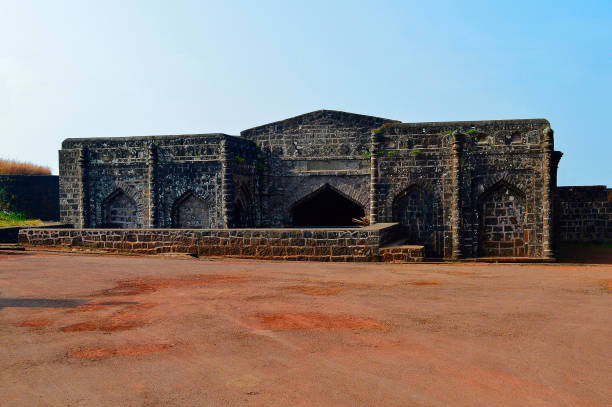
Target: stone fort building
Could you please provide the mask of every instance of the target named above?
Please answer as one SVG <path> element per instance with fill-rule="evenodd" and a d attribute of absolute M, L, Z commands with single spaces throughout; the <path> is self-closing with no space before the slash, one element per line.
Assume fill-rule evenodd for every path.
<path fill-rule="evenodd" d="M 562 154 L 554 150 L 553 131 L 546 119 L 410 123 L 331 110 L 321 110 L 246 130 L 235 136 L 220 133 L 119 138 L 65 139 L 60 150 L 60 209 L 62 221 L 80 228 L 178 228 L 197 229 L 354 227 L 353 218 L 367 217 L 372 224 L 397 222 L 402 226 L 398 237 L 406 243 L 422 245 L 428 258 L 520 257 L 554 259 L 554 220 L 553 213 L 557 166 Z"/>

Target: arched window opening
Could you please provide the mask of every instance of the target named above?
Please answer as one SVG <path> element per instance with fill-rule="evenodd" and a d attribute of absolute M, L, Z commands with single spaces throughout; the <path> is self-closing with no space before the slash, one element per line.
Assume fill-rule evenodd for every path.
<path fill-rule="evenodd" d="M 365 217 L 365 213 L 362 206 L 345 196 L 327 184 L 294 204 L 291 211 L 294 226 L 307 227 L 333 227 L 356 226 L 351 219 L 355 218 Z"/>

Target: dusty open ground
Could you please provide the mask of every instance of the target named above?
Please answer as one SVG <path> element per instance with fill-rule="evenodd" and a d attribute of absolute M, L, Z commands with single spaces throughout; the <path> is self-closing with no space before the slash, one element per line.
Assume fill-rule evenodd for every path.
<path fill-rule="evenodd" d="M 27 253 L 0 256 L 0 406 L 239 406 L 611 406 L 612 400 L 612 266 L 448 264 L 414 265 L 295 263 Z"/>

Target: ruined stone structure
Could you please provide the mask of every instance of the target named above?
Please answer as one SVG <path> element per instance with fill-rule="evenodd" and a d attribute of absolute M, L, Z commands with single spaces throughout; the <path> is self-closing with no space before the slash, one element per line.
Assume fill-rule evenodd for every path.
<path fill-rule="evenodd" d="M 351 227 L 353 218 L 365 216 L 373 223 L 398 222 L 403 229 L 398 236 L 403 243 L 423 246 L 426 258 L 516 257 L 554 259 L 556 172 L 561 153 L 554 150 L 553 133 L 546 119 L 424 123 L 409 123 L 336 111 L 322 110 L 242 131 L 240 136 L 213 134 L 64 140 L 60 153 L 60 200 L 61 220 L 81 228 L 177 228 L 198 229 Z"/>

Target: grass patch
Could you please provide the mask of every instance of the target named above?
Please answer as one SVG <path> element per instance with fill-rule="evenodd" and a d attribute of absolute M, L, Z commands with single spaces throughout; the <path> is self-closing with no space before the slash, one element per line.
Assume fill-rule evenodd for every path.
<path fill-rule="evenodd" d="M 12 160 L 4 159 L 0 159 L 0 174 L 5 175 L 50 175 L 51 171 L 50 168 L 26 162 L 20 162 Z"/>
<path fill-rule="evenodd" d="M 21 213 L 2 211 L 0 211 L 0 227 L 23 226 L 34 226 L 43 225 L 42 221 L 38 219 L 28 219 L 25 214 Z"/>

